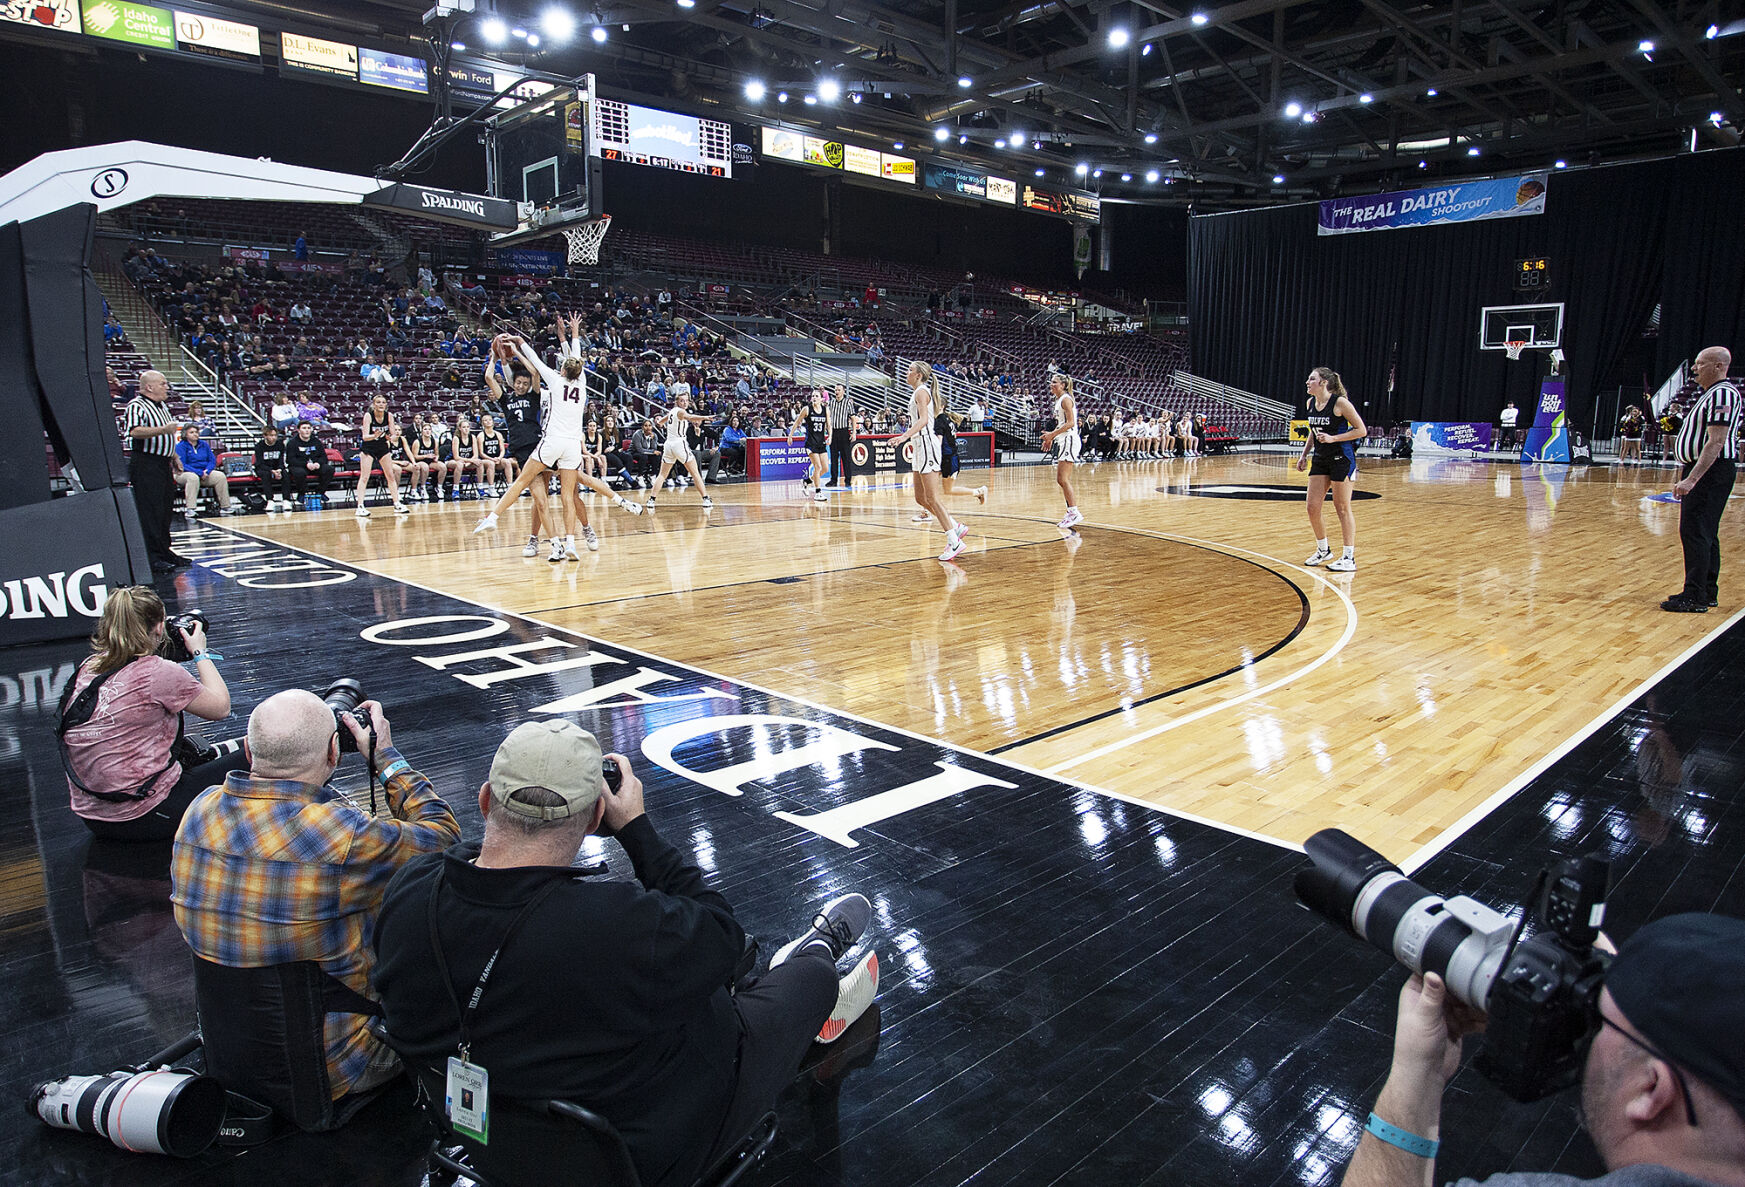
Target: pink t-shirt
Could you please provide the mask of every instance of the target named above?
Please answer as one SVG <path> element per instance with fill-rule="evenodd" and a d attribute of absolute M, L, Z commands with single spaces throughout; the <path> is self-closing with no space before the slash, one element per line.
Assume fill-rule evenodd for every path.
<path fill-rule="evenodd" d="M 87 786 L 101 792 L 132 792 L 164 766 L 177 733 L 178 715 L 203 689 L 199 680 L 182 667 L 157 655 L 136 660 L 111 676 L 99 692 L 98 705 L 87 723 L 69 732 L 66 739 L 72 769 Z M 142 816 L 164 800 L 182 775 L 182 767 L 177 763 L 156 780 L 145 799 L 111 802 L 90 796 L 69 785 L 71 808 L 80 817 L 103 821 L 128 821 Z M 82 664 L 75 678 L 75 697 L 95 678 L 88 663 Z"/>

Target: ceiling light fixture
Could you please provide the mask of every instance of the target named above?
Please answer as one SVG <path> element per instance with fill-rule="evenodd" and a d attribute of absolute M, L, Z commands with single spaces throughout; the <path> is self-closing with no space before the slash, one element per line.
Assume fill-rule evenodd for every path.
<path fill-rule="evenodd" d="M 766 86 L 762 81 L 753 79 L 747 82 L 744 87 L 744 97 L 751 102 L 761 102 L 767 94 Z"/>
<path fill-rule="evenodd" d="M 1567 160 L 1560 159 L 1554 162 L 1554 167 L 1561 170 L 1567 168 Z"/>
<path fill-rule="evenodd" d="M 1431 87 L 1425 91 L 1427 97 L 1437 97 L 1439 93 L 1437 88 Z"/>
<path fill-rule="evenodd" d="M 1142 45 L 1140 53 L 1142 57 L 1147 57 L 1152 53 L 1153 47 L 1152 43 L 1147 42 Z"/>
<path fill-rule="evenodd" d="M 950 130 L 946 127 L 942 126 L 935 129 L 934 134 L 934 138 L 939 142 L 944 142 L 950 137 Z"/>
<path fill-rule="evenodd" d="M 1045 169 L 1041 168 L 1037 168 L 1034 172 L 1035 177 L 1041 177 L 1045 176 Z"/>
<path fill-rule="evenodd" d="M 600 44 L 604 44 L 608 39 L 608 31 L 602 26 L 597 25 L 591 31 L 590 35 L 593 41 Z"/>
<path fill-rule="evenodd" d="M 505 21 L 498 17 L 490 17 L 483 21 L 480 27 L 481 35 L 489 45 L 502 45 L 508 38 L 509 34 L 508 27 Z"/>
<path fill-rule="evenodd" d="M 1283 174 L 1275 174 L 1272 178 L 1273 185 L 1281 185 L 1285 183 L 1286 179 Z"/>
<path fill-rule="evenodd" d="M 817 88 L 817 97 L 826 102 L 834 102 L 841 97 L 841 87 L 839 82 L 832 78 L 825 78 L 820 81 Z"/>
<path fill-rule="evenodd" d="M 1190 23 L 1196 27 L 1205 27 L 1209 22 L 1210 18 L 1205 12 L 1194 12 L 1190 17 Z"/>
<path fill-rule="evenodd" d="M 1481 155 L 1481 149 L 1477 146 L 1472 146 L 1467 149 L 1467 155 L 1470 157 L 1477 157 Z"/>
<path fill-rule="evenodd" d="M 784 90 L 777 93 L 777 102 L 783 104 L 787 103 L 789 99 L 789 94 Z"/>
<path fill-rule="evenodd" d="M 1158 170 L 1153 169 L 1148 171 L 1145 175 L 1145 180 L 1149 183 L 1154 183 L 1159 180 L 1160 174 Z"/>
<path fill-rule="evenodd" d="M 816 96 L 812 94 L 806 94 L 803 98 L 803 104 L 810 106 L 816 105 L 818 101 Z"/>
<path fill-rule="evenodd" d="M 1359 96 L 1359 102 L 1366 105 L 1372 103 L 1374 99 L 1373 94 L 1365 92 Z"/>
<path fill-rule="evenodd" d="M 1132 182 L 1132 174 L 1124 172 L 1121 176 L 1121 180 L 1124 182 Z"/>
<path fill-rule="evenodd" d="M 541 28 L 546 36 L 557 43 L 567 42 L 574 36 L 577 26 L 576 18 L 570 11 L 557 6 L 545 9 L 541 17 Z"/>
<path fill-rule="evenodd" d="M 1079 176 L 1086 176 L 1089 172 L 1089 167 L 1087 163 L 1080 162 L 1075 168 L 1075 174 Z"/>
<path fill-rule="evenodd" d="M 1292 101 L 1285 106 L 1284 111 L 1285 116 L 1289 118 L 1298 118 L 1302 113 L 1303 109 L 1300 103 Z"/>
<path fill-rule="evenodd" d="M 1114 49 L 1123 49 L 1130 43 L 1130 32 L 1124 27 L 1117 26 L 1108 33 L 1108 45 Z"/>
<path fill-rule="evenodd" d="M 966 75 L 958 76 L 957 85 L 963 89 L 970 89 L 973 85 L 973 77 Z"/>
<path fill-rule="evenodd" d="M 1148 146 L 1156 143 L 1158 139 L 1157 133 L 1147 133 L 1144 137 L 1144 141 Z"/>

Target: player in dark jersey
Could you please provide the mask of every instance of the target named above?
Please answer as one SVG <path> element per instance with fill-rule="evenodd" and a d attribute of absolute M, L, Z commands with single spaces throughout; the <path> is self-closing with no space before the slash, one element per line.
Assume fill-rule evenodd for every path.
<path fill-rule="evenodd" d="M 941 497 L 974 497 L 980 506 L 986 503 L 988 488 L 984 485 L 968 489 L 958 489 L 955 485 L 955 477 L 961 470 L 956 430 L 961 418 L 943 406 L 946 398 L 942 391 L 940 409 L 935 413 L 934 425 L 941 447 Z M 930 513 L 922 512 L 912 517 L 912 522 L 921 523 L 933 519 Z"/>
<path fill-rule="evenodd" d="M 829 464 L 828 455 L 830 431 L 828 402 L 829 396 L 825 388 L 819 387 L 813 390 L 809 405 L 798 411 L 788 431 L 788 442 L 792 442 L 796 429 L 804 424 L 806 448 L 811 460 L 810 468 L 802 481 L 803 492 L 818 502 L 828 502 L 828 496 L 825 490 L 829 477 Z"/>
<path fill-rule="evenodd" d="M 1299 472 L 1308 468 L 1307 513 L 1317 541 L 1316 551 L 1304 563 L 1310 567 L 1327 563 L 1328 571 L 1355 572 L 1355 522 L 1350 504 L 1357 472 L 1356 443 L 1368 435 L 1366 426 L 1348 398 L 1339 375 L 1329 367 L 1314 367 L 1306 381 L 1305 411 L 1311 432 L 1297 465 Z M 1330 489 L 1342 532 L 1343 553 L 1333 560 L 1323 526 L 1323 504 Z"/>
<path fill-rule="evenodd" d="M 481 491 L 488 489 L 493 494 L 501 496 L 508 480 L 513 480 L 517 463 L 508 455 L 506 438 L 497 429 L 495 418 L 487 412 L 482 419 L 482 428 L 476 439 L 478 453 L 479 477 Z"/>
<path fill-rule="evenodd" d="M 416 432 L 397 436 L 394 456 L 403 476 L 407 477 L 408 498 L 415 502 L 426 502 L 429 497 L 427 486 L 430 472 L 429 456 L 434 450 L 434 438 L 426 441 L 427 427 L 418 423 Z"/>
<path fill-rule="evenodd" d="M 397 425 L 389 412 L 386 396 L 376 395 L 360 426 L 359 476 L 356 491 L 356 517 L 368 518 L 371 514 L 363 502 L 373 469 L 381 469 L 396 514 L 408 514 L 410 509 L 401 499 L 398 486 L 398 468 L 391 455 L 390 430 Z"/>

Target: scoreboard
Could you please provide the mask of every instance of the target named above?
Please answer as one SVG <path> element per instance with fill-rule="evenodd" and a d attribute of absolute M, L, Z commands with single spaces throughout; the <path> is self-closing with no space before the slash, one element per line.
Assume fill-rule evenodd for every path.
<path fill-rule="evenodd" d="M 663 111 L 615 100 L 597 99 L 593 105 L 593 136 L 590 147 L 604 160 L 660 168 L 703 176 L 729 178 L 732 174 L 732 129 L 729 123 Z"/>
<path fill-rule="evenodd" d="M 1549 287 L 1550 281 L 1548 267 L 1548 259 L 1544 257 L 1523 258 L 1516 261 L 1514 280 L 1514 288 L 1518 291 L 1526 291 L 1541 290 Z"/>

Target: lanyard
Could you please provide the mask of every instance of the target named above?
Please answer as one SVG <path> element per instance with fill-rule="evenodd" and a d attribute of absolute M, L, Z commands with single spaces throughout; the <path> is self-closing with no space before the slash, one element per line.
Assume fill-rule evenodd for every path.
<path fill-rule="evenodd" d="M 522 907 L 509 924 L 483 968 L 466 1007 L 462 1009 L 444 953 L 437 928 L 437 899 L 444 879 L 440 870 L 433 882 L 427 906 L 427 915 L 430 937 L 438 968 L 459 1022 L 459 1048 L 461 1060 L 470 1062 L 470 1025 L 498 958 L 522 920 L 559 885 L 561 879 L 553 878 Z"/>

